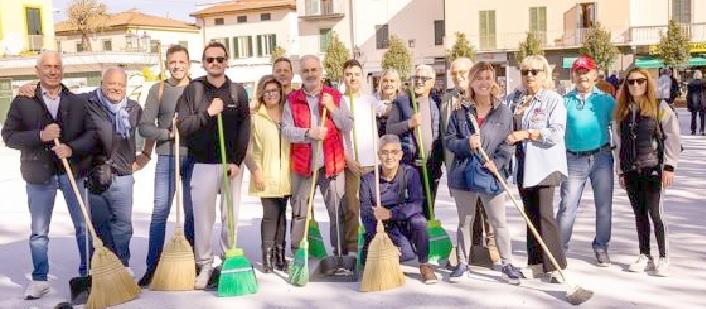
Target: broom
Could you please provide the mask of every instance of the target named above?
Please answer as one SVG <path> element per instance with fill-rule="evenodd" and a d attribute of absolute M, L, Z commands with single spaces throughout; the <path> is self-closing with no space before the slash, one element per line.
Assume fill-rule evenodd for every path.
<path fill-rule="evenodd" d="M 194 254 L 191 246 L 184 235 L 181 223 L 182 192 L 182 187 L 180 173 L 180 138 L 176 124 L 176 115 L 173 121 L 174 143 L 175 172 L 176 226 L 173 236 L 165 247 L 162 253 L 152 281 L 150 285 L 150 290 L 171 291 L 178 291 L 193 290 L 195 277 L 196 276 Z"/>
<path fill-rule="evenodd" d="M 289 272 L 289 277 L 290 283 L 296 286 L 304 286 L 308 283 L 309 279 L 308 259 L 309 247 L 308 237 L 310 220 L 309 217 L 313 210 L 312 206 L 315 192 L 318 169 L 314 168 L 318 158 L 318 154 L 323 142 L 317 142 L 317 146 L 312 156 L 312 164 L 313 173 L 311 186 L 308 199 L 304 232 L 304 236 L 300 242 L 299 246 L 294 255 L 294 259 Z M 321 123 L 323 127 L 325 125 L 327 110 L 325 107 L 322 112 Z"/>
<path fill-rule="evenodd" d="M 134 299 L 138 296 L 141 290 L 114 253 L 104 246 L 102 242 L 96 233 L 77 185 L 70 166 L 66 158 L 62 158 L 61 160 L 75 195 L 77 199 L 88 229 L 92 237 L 94 252 L 91 259 L 91 289 L 86 306 L 90 309 L 98 309 L 121 304 Z M 54 138 L 54 143 L 56 146 L 60 145 L 58 138 Z"/>
<path fill-rule="evenodd" d="M 531 232 L 542 248 L 544 252 L 549 258 L 552 264 L 558 271 L 566 287 L 565 295 L 568 302 L 573 305 L 579 305 L 588 300 L 593 296 L 594 292 L 569 283 L 566 276 L 553 255 L 532 223 L 515 197 L 512 195 L 508 186 L 504 179 L 497 170 L 492 170 L 493 173 L 503 188 L 504 192 L 510 197 L 515 207 L 526 222 Z M 469 119 L 476 133 L 479 127 L 475 118 L 472 114 Z M 490 159 L 481 145 L 479 152 L 484 161 L 489 161 Z"/>
<path fill-rule="evenodd" d="M 403 286 L 405 282 L 405 278 L 399 263 L 399 251 L 385 231 L 382 220 L 377 220 L 376 234 L 369 245 L 367 257 L 361 281 L 360 289 L 364 292 L 373 291 L 380 291 L 392 289 Z M 378 161 L 376 157 L 374 166 L 376 203 L 376 207 L 382 207 L 380 200 L 379 175 Z M 374 140 L 374 149 L 377 149 L 377 137 Z M 405 172 L 401 168 L 399 172 Z"/>
<path fill-rule="evenodd" d="M 236 248 L 237 240 L 237 219 L 234 214 L 231 188 L 228 173 L 228 167 L 225 149 L 222 115 L 220 112 L 217 117 L 217 123 L 220 152 L 223 176 L 223 185 L 221 191 L 225 196 L 228 234 L 230 244 L 225 254 L 225 260 L 222 265 L 218 285 L 218 296 L 224 297 L 229 296 L 236 296 L 252 294 L 256 293 L 258 288 L 253 265 L 244 255 L 243 248 Z"/>
<path fill-rule="evenodd" d="M 313 210 L 311 216 L 309 219 L 308 235 L 307 238 L 310 243 L 308 251 L 311 256 L 318 259 L 323 259 L 328 255 L 326 251 L 325 245 L 322 237 L 318 223 L 314 220 Z"/>
<path fill-rule="evenodd" d="M 443 228 L 439 220 L 435 218 L 434 210 L 432 206 L 433 199 L 429 183 L 429 174 L 427 168 L 427 162 L 426 153 L 423 145 L 422 138 L 421 126 L 417 126 L 415 132 L 421 158 L 422 175 L 426 198 L 427 206 L 430 217 L 427 223 L 427 231 L 429 238 L 429 251 L 428 258 L 429 262 L 439 264 L 441 261 L 448 260 L 452 248 L 452 244 L 449 235 Z M 413 109 L 415 114 L 419 112 L 415 94 L 410 90 L 410 95 Z"/>
<path fill-rule="evenodd" d="M 356 263 L 356 268 L 360 271 L 362 267 L 363 263 L 363 253 L 364 239 L 365 229 L 359 217 L 358 224 L 357 245 L 358 249 Z M 352 142 L 354 150 L 354 160 L 358 162 L 358 157 L 357 136 L 355 122 L 355 110 L 354 99 L 353 95 L 349 92 L 350 111 L 354 118 L 354 124 L 352 128 L 353 140 Z M 377 134 L 377 124 L 376 122 L 372 125 L 375 127 L 374 133 Z M 375 111 L 376 110 L 372 109 L 373 113 L 373 120 L 375 120 Z M 377 138 L 376 134 L 373 138 Z M 362 178 L 362 174 L 360 177 Z"/>

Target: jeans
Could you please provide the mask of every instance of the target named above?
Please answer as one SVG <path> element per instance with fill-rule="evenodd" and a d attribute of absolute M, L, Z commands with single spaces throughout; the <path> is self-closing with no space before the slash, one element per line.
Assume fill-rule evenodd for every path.
<path fill-rule="evenodd" d="M 88 276 L 87 261 L 87 239 L 85 222 L 79 206 L 78 201 L 66 175 L 51 176 L 45 184 L 26 184 L 26 189 L 31 219 L 31 234 L 29 240 L 30 250 L 33 264 L 32 281 L 47 281 L 49 267 L 48 258 L 49 228 L 51 219 L 57 190 L 61 190 L 74 226 L 80 259 L 79 270 L 79 276 Z M 86 193 L 84 187 L 79 185 L 79 190 L 82 190 L 81 194 L 85 198 Z M 81 184 L 84 182 L 79 179 L 76 184 Z"/>
<path fill-rule="evenodd" d="M 174 156 L 166 155 L 159 155 L 157 161 L 155 171 L 154 194 L 154 208 L 151 217 L 149 232 L 149 245 L 148 254 L 146 260 L 146 272 L 151 272 L 155 270 L 164 246 L 166 225 L 167 220 L 169 216 L 174 195 L 175 195 L 175 165 Z M 180 161 L 180 170 L 182 185 L 183 206 L 184 234 L 193 247 L 194 230 L 192 201 L 191 196 L 190 185 L 194 162 L 192 158 L 184 155 Z"/>
<path fill-rule="evenodd" d="M 696 133 L 698 128 L 697 123 L 701 124 L 700 125 L 700 130 L 699 128 L 698 132 L 704 133 L 705 115 L 704 111 L 702 110 L 698 110 L 700 111 L 692 111 L 691 114 L 691 131 L 692 133 Z"/>
<path fill-rule="evenodd" d="M 106 191 L 99 195 L 89 194 L 89 201 L 93 223 L 99 238 L 103 241 L 104 245 L 116 254 L 124 266 L 129 266 L 130 256 L 130 242 L 133 232 L 131 221 L 133 198 L 134 179 L 132 175 L 124 176 L 113 176 L 112 184 Z"/>
<path fill-rule="evenodd" d="M 596 154 L 588 156 L 578 156 L 567 152 L 568 179 L 561 184 L 561 200 L 557 214 L 556 219 L 560 227 L 562 246 L 566 252 L 568 247 L 581 198 L 587 179 L 591 178 L 591 184 L 593 189 L 596 213 L 596 221 L 595 225 L 596 233 L 592 246 L 594 250 L 607 250 L 611 235 L 612 200 L 614 179 L 613 168 L 614 160 L 610 150 L 602 150 Z"/>

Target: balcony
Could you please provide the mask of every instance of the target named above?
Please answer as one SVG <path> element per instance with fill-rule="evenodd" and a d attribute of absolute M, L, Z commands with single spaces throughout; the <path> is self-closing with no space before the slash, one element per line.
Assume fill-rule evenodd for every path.
<path fill-rule="evenodd" d="M 577 46 L 581 46 L 583 42 L 587 35 L 590 28 L 575 28 L 577 29 L 565 31 L 558 45 L 568 47 Z M 614 31 L 610 29 L 606 29 L 611 33 L 611 42 L 614 44 L 624 44 L 628 42 L 627 38 L 628 34 L 624 31 Z"/>
<path fill-rule="evenodd" d="M 344 1 L 340 0 L 305 0 L 305 9 L 303 13 L 304 14 L 299 17 L 305 20 L 313 20 L 336 19 L 343 19 L 345 12 L 344 5 Z"/>
<path fill-rule="evenodd" d="M 27 44 L 28 44 L 27 49 L 29 51 L 33 51 L 38 52 L 43 50 L 44 36 L 42 35 L 28 35 L 28 39 Z"/>
<path fill-rule="evenodd" d="M 654 45 L 659 43 L 662 34 L 666 34 L 668 26 L 664 25 L 665 26 L 650 26 L 630 27 L 630 41 L 631 45 Z M 706 23 L 700 23 L 696 24 L 684 24 L 680 25 L 682 31 L 687 37 L 692 42 L 706 41 Z"/>

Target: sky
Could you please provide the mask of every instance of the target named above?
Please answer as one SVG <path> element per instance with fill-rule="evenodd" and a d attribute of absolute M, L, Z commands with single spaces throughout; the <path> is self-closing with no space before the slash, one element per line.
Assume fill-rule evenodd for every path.
<path fill-rule="evenodd" d="M 109 13 L 124 11 L 135 8 L 146 14 L 173 18 L 189 22 L 195 22 L 195 19 L 189 16 L 189 13 L 196 11 L 196 3 L 213 2 L 217 2 L 217 0 L 98 0 L 107 5 Z M 72 0 L 53 0 L 53 4 L 55 12 L 55 22 L 66 20 L 66 12 L 68 7 Z"/>

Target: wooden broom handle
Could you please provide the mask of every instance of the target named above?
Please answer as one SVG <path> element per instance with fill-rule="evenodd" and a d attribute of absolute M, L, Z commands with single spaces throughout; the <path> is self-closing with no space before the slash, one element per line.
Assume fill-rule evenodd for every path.
<path fill-rule="evenodd" d="M 318 158 L 319 150 L 322 150 L 323 146 L 323 139 L 316 143 L 316 149 L 313 149 L 314 153 L 313 151 L 311 166 L 313 170 L 312 173 L 312 182 L 308 198 L 307 209 L 305 220 L 304 234 L 303 239 L 306 239 L 308 236 L 309 222 L 310 215 L 313 210 L 313 201 L 315 194 L 317 175 L 318 177 L 318 168 L 314 168 L 316 164 Z M 324 106 L 320 122 L 322 127 L 325 127 L 326 121 L 327 110 Z"/>
<path fill-rule="evenodd" d="M 176 113 L 173 119 L 174 145 L 174 150 L 175 172 L 175 195 L 176 217 L 176 231 L 178 232 L 182 231 L 183 228 L 181 224 L 181 209 L 183 201 L 182 200 L 182 188 L 180 170 L 181 163 L 180 150 L 180 137 L 177 126 L 177 118 Z"/>

